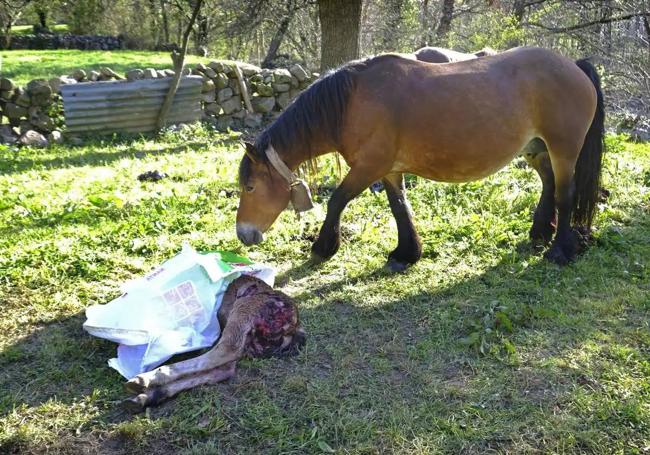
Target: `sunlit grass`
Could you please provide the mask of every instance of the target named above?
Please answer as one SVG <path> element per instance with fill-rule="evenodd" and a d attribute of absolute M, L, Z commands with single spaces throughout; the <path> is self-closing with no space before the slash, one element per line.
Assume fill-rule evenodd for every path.
<path fill-rule="evenodd" d="M 365 192 L 343 213 L 343 245 L 336 257 L 318 269 L 304 266 L 310 244 L 322 221 L 326 196 L 333 183 L 333 162 L 324 163 L 316 210 L 297 220 L 291 212 L 283 213 L 260 246 L 245 249 L 233 233 L 237 194 L 238 137 L 199 129 L 159 137 L 94 139 L 81 147 L 57 146 L 45 150 L 0 148 L 0 452 L 107 453 L 356 453 L 617 453 L 642 453 L 650 444 L 650 186 L 650 146 L 610 138 L 603 183 L 612 195 L 599 209 L 595 244 L 572 265 L 560 269 L 528 249 L 527 232 L 540 187 L 536 175 L 518 161 L 485 181 L 455 186 L 414 179 L 409 195 L 424 244 L 424 259 L 402 275 L 389 275 L 381 268 L 397 237 L 385 194 Z M 81 329 L 85 307 L 114 299 L 122 282 L 139 275 L 177 252 L 184 240 L 201 250 L 227 249 L 273 265 L 279 270 L 278 287 L 296 298 L 308 336 L 307 348 L 297 359 L 244 361 L 233 382 L 188 392 L 144 416 L 133 417 L 121 411 L 122 379 L 105 364 L 116 345 L 87 336 Z M 170 175 L 158 183 L 139 183 L 137 174 L 155 168 Z"/>

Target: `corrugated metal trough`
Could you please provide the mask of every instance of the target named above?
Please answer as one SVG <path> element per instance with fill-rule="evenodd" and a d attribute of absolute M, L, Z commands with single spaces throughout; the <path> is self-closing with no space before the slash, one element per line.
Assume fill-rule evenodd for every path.
<path fill-rule="evenodd" d="M 130 82 L 122 81 L 88 82 L 61 86 L 67 130 L 72 133 L 82 133 L 103 134 L 117 132 L 148 132 L 156 130 L 157 117 L 172 79 L 172 77 L 157 79 L 147 79 Z M 201 94 L 202 80 L 201 76 L 183 76 L 180 83 L 167 119 L 167 125 L 197 121 L 201 114 L 200 98 Z"/>

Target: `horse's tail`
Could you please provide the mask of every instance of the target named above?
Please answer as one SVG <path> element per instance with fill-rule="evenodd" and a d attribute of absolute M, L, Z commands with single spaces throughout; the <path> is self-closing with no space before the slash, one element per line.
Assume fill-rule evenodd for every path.
<path fill-rule="evenodd" d="M 591 227 L 599 195 L 601 170 L 602 166 L 602 156 L 604 149 L 604 101 L 600 83 L 600 79 L 595 67 L 587 59 L 576 60 L 576 65 L 590 78 L 596 90 L 597 98 L 597 105 L 594 117 L 588 131 L 575 168 L 575 196 L 573 208 L 573 223 L 578 226 Z"/>

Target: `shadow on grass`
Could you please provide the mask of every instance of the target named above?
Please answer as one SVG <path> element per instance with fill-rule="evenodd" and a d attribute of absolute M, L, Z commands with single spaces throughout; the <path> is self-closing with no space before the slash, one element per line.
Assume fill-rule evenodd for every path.
<path fill-rule="evenodd" d="M 50 170 L 62 168 L 104 165 L 126 158 L 142 159 L 150 156 L 178 154 L 192 149 L 207 148 L 209 144 L 208 140 L 190 142 L 177 146 L 160 148 L 152 150 L 138 150 L 134 145 L 123 150 L 114 152 L 98 151 L 87 151 L 83 148 L 72 147 L 71 150 L 79 151 L 78 154 L 53 158 L 37 159 L 19 156 L 11 160 L 11 164 L 0 165 L 0 175 L 5 175 L 21 173 L 30 170 Z M 111 146 L 129 145 L 135 138 L 111 142 Z M 93 145 L 89 143 L 84 145 Z"/>
<path fill-rule="evenodd" d="M 299 301 L 316 295 L 322 303 L 301 308 L 301 317 L 308 334 L 308 348 L 295 360 L 243 361 L 234 381 L 185 393 L 152 411 L 153 418 L 179 414 L 193 425 L 207 404 L 217 400 L 227 425 L 209 435 L 189 433 L 199 444 L 218 439 L 225 453 L 237 453 L 238 441 L 245 440 L 263 452 L 268 446 L 270 421 L 284 422 L 288 436 L 304 437 L 314 424 L 331 445 L 343 448 L 363 444 L 388 451 L 392 449 L 391 434 L 407 438 L 424 438 L 439 434 L 442 448 L 452 452 L 516 451 L 520 448 L 554 451 L 553 443 L 568 433 L 574 450 L 597 450 L 597 439 L 589 440 L 594 431 L 616 438 L 634 436 L 625 415 L 601 421 L 602 427 L 584 429 L 580 421 L 586 417 L 570 405 L 577 390 L 586 390 L 596 381 L 572 368 L 564 370 L 546 366 L 530 358 L 518 359 L 508 346 L 521 346 L 533 356 L 560 357 L 605 332 L 616 339 L 629 340 L 630 331 L 643 325 L 642 320 L 627 316 L 640 308 L 613 308 L 605 320 L 602 313 L 609 303 L 602 299 L 606 279 L 622 279 L 628 275 L 611 271 L 612 263 L 633 263 L 636 259 L 635 242 L 647 242 L 650 216 L 639 212 L 631 225 L 622 228 L 606 227 L 587 255 L 564 269 L 532 259 L 530 249 L 505 259 L 477 276 L 437 289 L 419 291 L 376 306 L 365 306 L 363 291 L 344 302 L 335 297 L 343 282 L 316 286 L 295 297 Z M 32 408 L 54 398 L 68 406 L 99 393 L 102 409 L 92 422 L 113 423 L 131 419 L 117 404 L 127 394 L 122 391 L 121 378 L 107 367 L 105 361 L 115 353 L 115 344 L 88 336 L 81 330 L 81 313 L 40 328 L 6 349 L 0 358 L 0 416 L 23 404 Z M 381 269 L 344 280 L 346 286 L 399 286 L 407 275 L 389 275 Z M 280 283 L 318 272 L 305 262 L 277 278 Z M 639 286 L 648 286 L 648 272 L 641 270 L 636 280 L 625 280 L 625 291 L 636 292 Z M 507 316 L 511 329 L 505 330 L 499 311 Z M 478 331 L 478 342 L 466 342 Z M 546 440 L 536 440 L 543 433 Z"/>

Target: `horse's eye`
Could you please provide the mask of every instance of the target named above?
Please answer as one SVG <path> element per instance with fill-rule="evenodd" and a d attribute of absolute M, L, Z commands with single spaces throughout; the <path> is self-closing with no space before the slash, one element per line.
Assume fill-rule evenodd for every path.
<path fill-rule="evenodd" d="M 246 186 L 245 188 L 246 192 L 251 193 L 255 190 L 255 187 L 253 186 Z"/>

